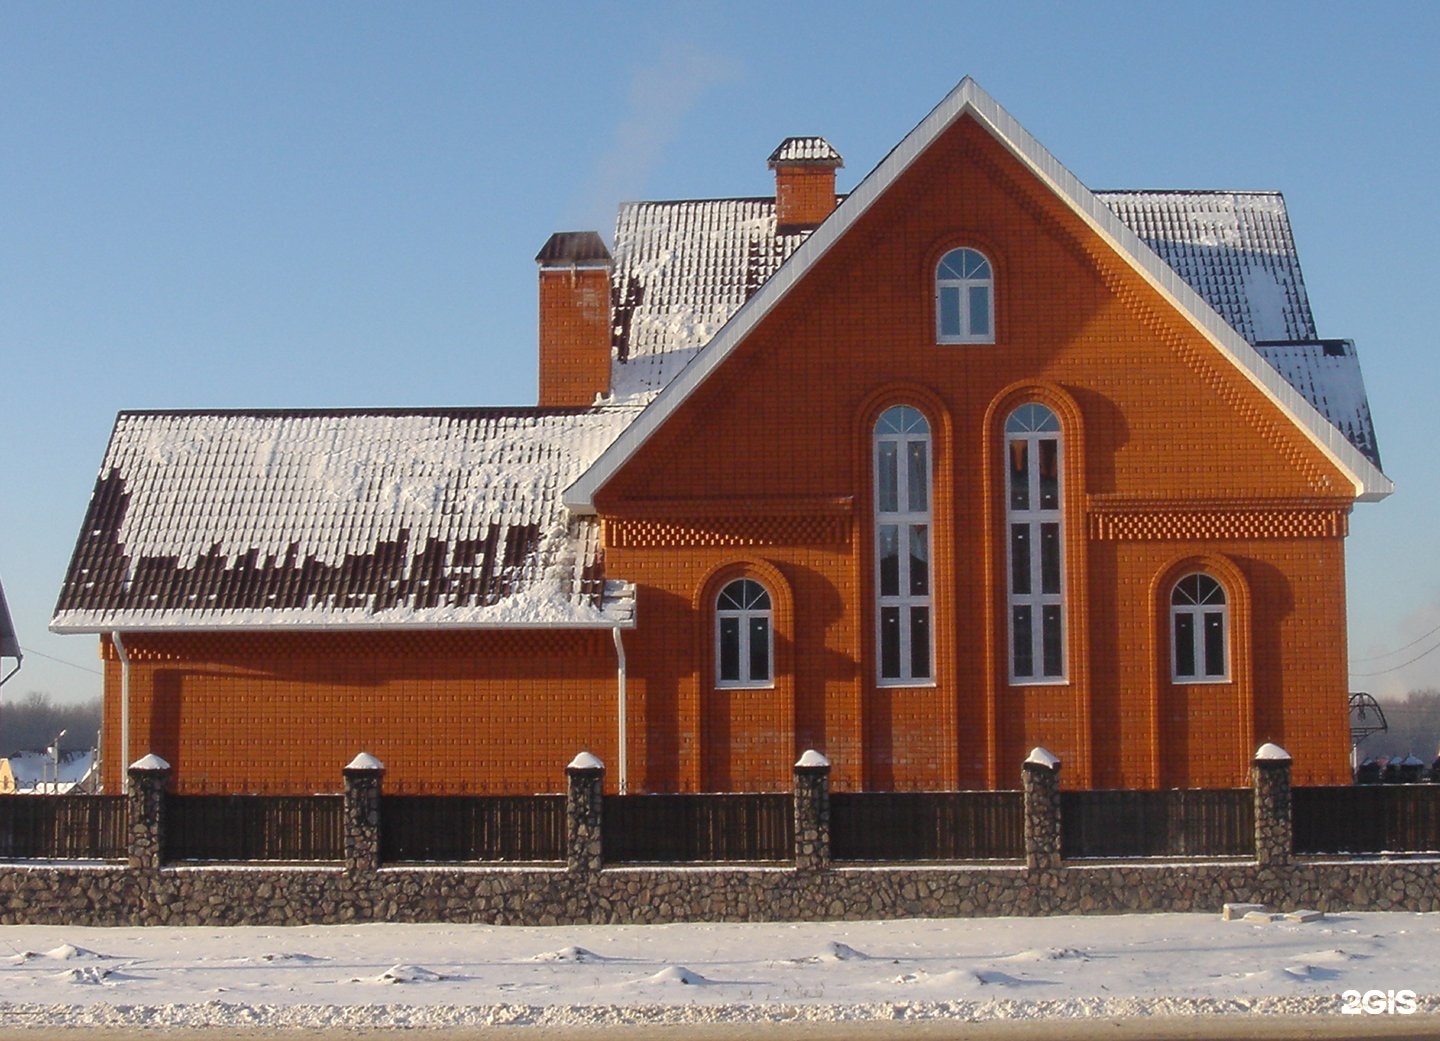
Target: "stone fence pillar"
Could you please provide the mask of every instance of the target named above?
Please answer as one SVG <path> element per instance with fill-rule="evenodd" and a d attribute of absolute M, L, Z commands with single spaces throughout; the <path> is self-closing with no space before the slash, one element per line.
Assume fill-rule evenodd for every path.
<path fill-rule="evenodd" d="M 831 852 L 829 784 L 830 762 L 822 753 L 812 749 L 806 751 L 794 765 L 793 772 L 794 802 L 794 860 L 798 871 L 822 871 L 830 868 Z"/>
<path fill-rule="evenodd" d="M 586 874 L 598 874 L 604 865 L 603 834 L 603 789 L 605 769 L 603 762 L 589 752 L 581 752 L 566 767 L 567 783 L 566 821 L 567 825 L 567 871 Z"/>
<path fill-rule="evenodd" d="M 166 793 L 171 775 L 171 765 L 151 752 L 128 767 L 127 804 L 128 828 L 128 864 L 133 871 L 156 872 L 164 862 Z"/>
<path fill-rule="evenodd" d="M 344 781 L 344 867 L 348 874 L 374 874 L 380 866 L 380 802 L 385 768 L 383 762 L 362 751 L 342 770 Z"/>
<path fill-rule="evenodd" d="M 1061 820 L 1059 782 L 1060 760 L 1044 748 L 1037 747 L 1031 751 L 1022 767 L 1024 834 L 1026 866 L 1029 871 L 1055 871 L 1061 867 Z"/>
<path fill-rule="evenodd" d="M 1291 809 L 1291 757 L 1282 747 L 1267 742 L 1256 751 L 1252 773 L 1254 787 L 1255 853 L 1257 863 L 1262 866 L 1282 866 L 1290 863 L 1293 853 L 1293 827 Z"/>

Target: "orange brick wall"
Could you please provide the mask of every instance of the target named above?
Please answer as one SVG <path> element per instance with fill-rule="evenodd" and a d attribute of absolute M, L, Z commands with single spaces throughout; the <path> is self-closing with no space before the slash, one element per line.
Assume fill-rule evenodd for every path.
<path fill-rule="evenodd" d="M 128 634 L 125 647 L 132 663 L 130 750 L 120 755 L 120 665 L 112 646 L 105 646 L 105 783 L 108 790 L 121 790 L 121 765 L 152 751 L 172 764 L 177 791 L 339 791 L 342 767 L 363 750 L 385 762 L 387 791 L 564 791 L 564 767 L 581 749 L 615 762 L 616 654 L 608 633 L 387 633 Z"/>
<path fill-rule="evenodd" d="M 1042 743 L 1066 760 L 1065 783 L 1078 786 L 1243 785 L 1257 744 L 1275 739 L 1295 753 L 1297 781 L 1344 780 L 1346 765 L 1343 533 L 1352 491 L 1343 476 L 1141 278 L 974 125 L 962 122 L 914 164 L 602 491 L 596 505 L 609 520 L 609 572 L 641 586 L 630 686 L 649 730 L 631 763 L 653 784 L 779 786 L 775 761 L 814 745 L 832 757 L 838 786 L 1013 786 L 1028 748 Z M 936 683 L 919 688 L 877 688 L 873 679 L 869 430 L 882 408 L 903 400 L 928 413 L 934 448 Z M 1010 686 L 1007 672 L 1000 470 L 1004 415 L 1027 399 L 1046 402 L 1063 422 L 1069 682 L 1045 686 Z M 696 646 L 712 638 L 706 582 L 720 568 L 772 568 L 792 607 L 777 623 L 794 667 L 774 702 L 717 693 Z M 1176 686 L 1169 681 L 1168 593 L 1188 562 L 1222 576 L 1231 594 L 1232 682 Z M 933 267 L 943 252 L 962 244 L 984 250 L 995 268 L 997 343 L 938 347 L 934 344 Z M 823 543 L 808 516 L 838 501 Z"/>
<path fill-rule="evenodd" d="M 542 406 L 589 406 L 598 394 L 608 393 L 611 359 L 610 297 L 610 272 L 604 268 L 541 268 L 539 272 L 539 390 L 538 403 Z"/>
<path fill-rule="evenodd" d="M 834 166 L 825 165 L 808 166 L 783 166 L 776 169 L 776 218 L 779 226 L 812 225 L 819 224 L 834 210 L 836 203 L 835 187 L 836 175 Z"/>

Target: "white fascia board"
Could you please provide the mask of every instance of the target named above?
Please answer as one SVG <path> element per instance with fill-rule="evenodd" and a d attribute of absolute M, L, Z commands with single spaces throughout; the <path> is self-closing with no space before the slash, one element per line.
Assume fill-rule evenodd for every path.
<path fill-rule="evenodd" d="M 902 140 L 697 355 L 564 493 L 563 503 L 576 513 L 594 514 L 594 495 L 718 366 L 940 134 L 968 112 L 1059 197 L 1179 311 L 1335 464 L 1352 484 L 1356 500 L 1377 501 L 1393 492 L 1393 483 L 1289 383 L 1194 290 L 1013 117 L 968 76 Z"/>

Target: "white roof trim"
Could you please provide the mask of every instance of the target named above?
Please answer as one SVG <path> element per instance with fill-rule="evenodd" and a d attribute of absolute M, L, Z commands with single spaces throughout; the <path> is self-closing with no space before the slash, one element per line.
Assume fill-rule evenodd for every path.
<path fill-rule="evenodd" d="M 961 116 L 969 113 L 1084 220 L 1186 317 L 1342 471 L 1360 501 L 1380 500 L 1394 491 L 1392 482 L 1268 363 L 1187 283 L 987 93 L 968 76 L 902 140 L 676 377 L 564 493 L 563 504 L 579 513 L 595 513 L 594 496 L 726 358 L 931 143 Z"/>

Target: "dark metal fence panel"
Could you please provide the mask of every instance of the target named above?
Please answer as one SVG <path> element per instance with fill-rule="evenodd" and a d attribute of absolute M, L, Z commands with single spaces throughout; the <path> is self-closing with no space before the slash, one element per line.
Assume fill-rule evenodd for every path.
<path fill-rule="evenodd" d="M 1017 791 L 987 791 L 979 792 L 881 792 L 833 793 L 830 798 L 832 858 L 837 861 L 950 861 L 1024 858 L 1023 795 Z"/>
<path fill-rule="evenodd" d="M 565 795 L 500 796 L 463 796 L 385 795 L 381 799 L 381 860 L 387 862 L 441 862 L 496 861 L 516 862 L 563 861 L 566 856 Z"/>
<path fill-rule="evenodd" d="M 1371 853 L 1396 852 L 1440 852 L 1440 785 L 1408 785 L 1319 786 L 1292 788 L 1292 814 L 1295 852 L 1305 854 Z"/>
<path fill-rule="evenodd" d="M 80 795 L 0 795 L 0 859 L 87 859 L 110 860 L 125 859 L 127 855 L 127 834 L 126 801 L 124 796 Z"/>
<path fill-rule="evenodd" d="M 1062 834 L 1062 855 L 1068 859 L 1089 858 L 1227 856 L 1250 856 L 1254 854 L 1254 796 L 1252 789 L 1130 791 L 1110 790 L 1061 792 Z"/>
<path fill-rule="evenodd" d="M 610 796 L 604 798 L 604 860 L 617 863 L 747 862 L 776 862 L 793 860 L 793 794 L 670 794 Z"/>
<path fill-rule="evenodd" d="M 170 861 L 288 861 L 303 862 L 343 859 L 343 795 L 284 796 L 268 795 L 183 795 L 167 794 L 165 856 Z"/>

